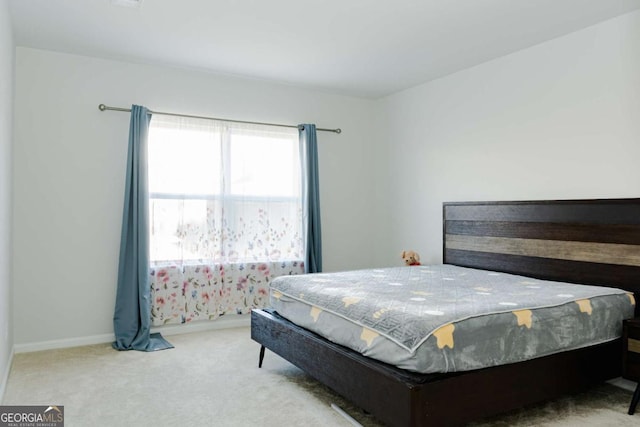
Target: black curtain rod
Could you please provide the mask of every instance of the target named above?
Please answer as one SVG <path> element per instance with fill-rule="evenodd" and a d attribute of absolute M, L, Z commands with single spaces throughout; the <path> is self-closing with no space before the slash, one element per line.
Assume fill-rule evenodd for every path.
<path fill-rule="evenodd" d="M 173 116 L 191 118 L 213 120 L 225 121 L 229 122 L 249 124 L 266 125 L 282 127 L 293 128 L 297 128 L 300 126 L 294 125 L 290 125 L 269 123 L 248 121 L 237 120 L 233 120 L 209 117 L 172 113 L 153 111 L 149 110 L 150 113 L 153 114 Z M 130 108 L 113 107 L 103 104 L 99 104 L 98 108 L 101 111 L 111 110 L 112 111 L 131 112 Z M 332 132 L 339 134 L 341 133 L 341 129 L 316 128 L 317 131 L 321 131 Z"/>

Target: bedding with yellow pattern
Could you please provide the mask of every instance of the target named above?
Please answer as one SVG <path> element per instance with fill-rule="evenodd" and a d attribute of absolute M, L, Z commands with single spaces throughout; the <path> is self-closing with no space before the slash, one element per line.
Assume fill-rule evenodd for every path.
<path fill-rule="evenodd" d="M 539 280 L 526 277 L 447 265 L 389 268 L 279 277 L 271 283 L 270 304 L 281 316 L 330 340 L 373 358 L 408 370 L 425 373 L 464 371 L 520 361 L 612 340 L 621 336 L 622 319 L 633 317 L 635 301 L 632 295 L 620 289 Z"/>

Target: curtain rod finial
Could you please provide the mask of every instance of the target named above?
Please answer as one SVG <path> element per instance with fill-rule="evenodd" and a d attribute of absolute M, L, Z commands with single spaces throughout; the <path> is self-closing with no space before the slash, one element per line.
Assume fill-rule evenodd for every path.
<path fill-rule="evenodd" d="M 335 132 L 338 134 L 339 134 L 343 131 L 339 128 L 337 128 Z"/>
<path fill-rule="evenodd" d="M 101 111 L 105 111 L 106 109 L 106 105 L 104 104 L 99 104 L 98 109 Z"/>

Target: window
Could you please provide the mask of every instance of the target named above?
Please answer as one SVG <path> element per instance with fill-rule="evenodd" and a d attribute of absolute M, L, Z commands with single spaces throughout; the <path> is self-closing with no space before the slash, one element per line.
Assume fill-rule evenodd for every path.
<path fill-rule="evenodd" d="M 153 115 L 149 131 L 150 255 L 153 264 L 181 261 L 198 264 L 290 261 L 303 259 L 302 209 L 300 155 L 297 129 L 177 117 Z"/>

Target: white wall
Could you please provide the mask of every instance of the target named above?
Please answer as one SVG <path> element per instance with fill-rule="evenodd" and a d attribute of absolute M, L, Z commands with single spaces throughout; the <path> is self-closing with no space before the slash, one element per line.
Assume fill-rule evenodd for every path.
<path fill-rule="evenodd" d="M 374 224 L 370 213 L 373 195 L 370 144 L 373 134 L 367 128 L 373 116 L 373 102 L 252 80 L 228 78 L 180 69 L 119 62 L 17 47 L 16 56 L 16 88 L 14 176 L 15 197 L 14 226 L 15 342 L 21 344 L 111 334 L 123 198 L 129 114 L 98 111 L 97 104 L 128 107 L 133 103 L 157 110 L 235 119 L 294 124 L 313 121 L 320 127 L 342 127 L 343 134 L 318 133 L 319 145 L 325 271 L 373 266 L 371 248 L 374 238 L 370 232 Z"/>
<path fill-rule="evenodd" d="M 11 281 L 11 166 L 13 115 L 14 54 L 14 47 L 11 22 L 7 2 L 0 2 L 0 402 L 1 402 L 9 369 L 13 346 L 13 334 L 11 300 L 12 302 Z"/>
<path fill-rule="evenodd" d="M 404 248 L 415 248 L 427 262 L 440 262 L 442 249 L 442 201 L 556 199 L 640 196 L 640 12 L 635 12 L 382 99 L 377 106 L 378 120 L 384 124 L 380 130 L 382 156 L 389 159 L 388 168 L 378 181 L 389 188 L 388 194 L 394 211 L 383 239 L 389 244 L 380 246 L 376 257 L 381 264 Z"/>

